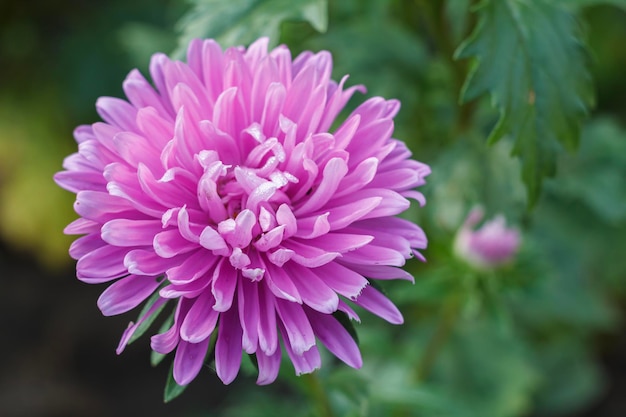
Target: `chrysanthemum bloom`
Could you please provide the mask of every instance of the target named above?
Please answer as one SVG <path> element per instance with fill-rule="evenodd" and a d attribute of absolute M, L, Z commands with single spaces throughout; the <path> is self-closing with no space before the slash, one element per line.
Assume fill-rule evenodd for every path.
<path fill-rule="evenodd" d="M 492 269 L 511 262 L 517 253 L 521 240 L 518 230 L 511 228 L 507 228 L 504 216 L 498 215 L 492 220 L 485 222 L 481 228 L 474 230 L 475 226 L 481 221 L 484 216 L 483 209 L 475 208 L 470 212 L 457 234 L 454 244 L 456 255 L 478 269 Z"/>
<path fill-rule="evenodd" d="M 402 323 L 402 316 L 394 304 L 368 283 L 372 280 L 413 279 L 401 266 L 427 244 L 421 228 L 395 216 L 409 207 L 408 197 L 423 203 L 423 196 L 413 189 L 423 184 L 429 167 L 412 159 L 404 143 L 391 138 L 399 102 L 375 97 L 364 102 L 336 129 L 330 130 L 340 111 L 359 86 L 344 89 L 345 76 L 338 84 L 330 79 L 332 63 L 329 52 L 305 52 L 293 59 L 284 45 L 268 52 L 268 39 L 260 39 L 248 48 L 230 48 L 224 51 L 212 40 L 194 40 L 188 48 L 187 63 L 172 61 L 162 54 L 153 55 L 150 70 L 154 87 L 134 69 L 122 84 L 128 100 L 104 97 L 95 104 L 104 122 L 76 128 L 77 153 L 68 157 L 55 179 L 59 185 L 76 194 L 75 210 L 81 217 L 66 228 L 65 233 L 85 235 L 71 245 L 70 255 L 77 260 L 77 278 L 87 283 L 113 282 L 103 293 L 97 303 L 105 316 L 128 312 L 158 291 L 155 303 L 124 334 L 117 350 L 121 352 L 140 324 L 169 302 L 173 305 L 173 321 L 168 330 L 151 337 L 151 348 L 160 354 L 175 351 L 173 377 L 182 386 L 196 377 L 209 351 L 214 349 L 216 373 L 227 384 L 237 376 L 243 351 L 257 356 L 260 384 L 270 383 L 277 377 L 283 347 L 298 374 L 311 372 L 321 365 L 317 341 L 352 368 L 363 363 L 357 345 L 333 313 L 339 311 L 358 321 L 351 302 L 393 323 Z"/>

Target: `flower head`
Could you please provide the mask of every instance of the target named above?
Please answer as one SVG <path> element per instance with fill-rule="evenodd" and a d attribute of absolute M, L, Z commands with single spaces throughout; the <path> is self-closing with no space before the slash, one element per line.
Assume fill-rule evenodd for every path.
<path fill-rule="evenodd" d="M 101 97 L 95 107 L 104 121 L 75 129 L 78 152 L 65 159 L 64 170 L 54 177 L 59 186 L 77 194 L 74 208 L 81 217 L 66 227 L 65 233 L 84 235 L 71 244 L 70 255 L 77 260 L 77 278 L 88 283 L 112 282 L 97 301 L 104 315 L 120 314 L 134 308 L 158 291 L 146 313 L 126 329 L 117 351 L 121 352 L 140 324 L 169 303 L 173 305 L 173 322 L 167 330 L 151 337 L 151 349 L 164 354 L 175 351 L 173 377 L 183 386 L 196 377 L 209 351 L 211 335 L 215 335 L 215 368 L 223 383 L 230 383 L 239 372 L 242 350 L 257 357 L 260 385 L 272 382 L 277 375 L 284 348 L 298 374 L 311 372 L 321 366 L 318 341 L 349 366 L 360 367 L 362 362 L 358 346 L 332 313 L 359 319 L 349 304 L 355 304 L 393 323 L 402 323 L 402 315 L 389 299 L 369 284 L 370 280 L 413 279 L 399 267 L 427 243 L 420 227 L 395 216 L 409 207 L 408 197 L 423 203 L 423 196 L 415 190 L 430 172 L 428 166 L 411 159 L 405 144 L 391 137 L 399 102 L 375 97 L 364 102 L 335 129 L 330 130 L 338 114 L 359 86 L 344 89 L 345 77 L 338 83 L 331 80 L 331 55 L 327 52 L 305 52 L 293 59 L 285 46 L 268 51 L 268 39 L 260 39 L 248 48 L 223 49 L 213 40 L 194 40 L 188 48 L 187 63 L 173 61 L 161 53 L 153 56 L 149 67 L 154 87 L 136 70 L 131 71 L 123 85 L 127 100 Z"/>
<path fill-rule="evenodd" d="M 478 269 L 491 269 L 509 263 L 514 257 L 520 245 L 520 237 L 518 231 L 512 228 L 507 228 L 504 217 L 500 215 L 489 221 L 485 222 L 483 226 L 477 230 L 472 229 L 483 219 L 484 215 L 483 209 L 475 208 L 470 212 L 457 234 L 454 245 L 456 254 L 462 259 Z"/>

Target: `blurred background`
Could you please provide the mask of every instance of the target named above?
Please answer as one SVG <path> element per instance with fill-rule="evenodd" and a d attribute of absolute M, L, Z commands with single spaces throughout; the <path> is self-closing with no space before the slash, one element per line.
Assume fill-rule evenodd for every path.
<path fill-rule="evenodd" d="M 367 368 L 356 374 L 340 365 L 322 376 L 330 381 L 331 399 L 339 410 L 369 406 L 361 415 L 417 415 L 620 417 L 626 416 L 626 327 L 624 323 L 626 294 L 626 64 L 626 12 L 618 7 L 599 5 L 582 9 L 580 17 L 590 52 L 590 69 L 595 82 L 597 106 L 583 128 L 579 151 L 559 156 L 557 177 L 547 180 L 538 203 L 529 212 L 517 160 L 510 158 L 511 142 L 505 139 L 488 149 L 483 143 L 497 116 L 487 97 L 460 107 L 456 99 L 467 70 L 467 62 L 452 60 L 452 53 L 475 25 L 467 1 L 329 1 L 329 29 L 321 35 L 308 23 L 288 21 L 280 26 L 281 39 L 296 51 L 330 49 L 335 59 L 335 79 L 350 72 L 350 84 L 366 83 L 369 94 L 402 99 L 403 108 L 397 120 L 395 136 L 407 141 L 416 158 L 434 167 L 426 189 L 427 207 L 409 214 L 426 229 L 430 242 L 427 265 L 409 264 L 417 283 L 392 285 L 387 289 L 408 319 L 404 326 L 390 329 L 369 315 L 358 328 Z M 161 399 L 168 367 L 150 367 L 148 337 L 132 345 L 119 358 L 114 351 L 122 331 L 137 312 L 113 318 L 102 317 L 95 303 L 104 286 L 88 286 L 75 279 L 74 263 L 66 253 L 73 237 L 63 236 L 62 229 L 75 218 L 72 208 L 74 196 L 56 186 L 51 179 L 65 157 L 77 149 L 71 133 L 76 125 L 96 122 L 95 100 L 102 95 L 122 97 L 122 81 L 132 67 L 146 73 L 151 53 L 174 51 L 178 43 L 177 21 L 193 7 L 183 0 L 109 0 L 103 3 L 80 0 L 0 0 L 0 330 L 3 342 L 0 348 L 0 416 L 120 416 L 299 415 L 299 382 L 289 375 L 271 387 L 255 387 L 253 376 L 244 376 L 227 388 L 207 368 L 178 400 L 164 405 Z M 479 203 L 490 216 L 501 213 L 522 232 L 523 245 L 513 266 L 487 274 L 474 271 L 453 255 L 452 241 L 467 212 Z M 429 375 L 420 386 L 402 387 L 404 362 L 418 362 L 431 350 L 433 335 L 443 334 L 439 355 L 427 366 Z M 440 312 L 453 299 L 461 312 L 451 328 L 442 330 Z M 377 390 L 373 376 L 391 384 L 395 394 L 366 401 L 359 395 Z M 451 402 L 470 413 L 447 410 Z"/>

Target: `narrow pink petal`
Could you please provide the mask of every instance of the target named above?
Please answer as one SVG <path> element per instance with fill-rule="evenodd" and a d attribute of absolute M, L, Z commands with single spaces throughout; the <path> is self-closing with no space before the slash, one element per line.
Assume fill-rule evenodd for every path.
<path fill-rule="evenodd" d="M 152 250 L 135 249 L 128 252 L 123 259 L 123 263 L 128 270 L 129 273 L 141 275 L 160 275 L 165 273 L 165 271 L 174 265 L 178 265 L 182 260 L 186 258 L 186 254 L 175 258 L 163 258 L 159 256 Z"/>
<path fill-rule="evenodd" d="M 300 215 L 313 212 L 321 208 L 330 200 L 337 189 L 340 182 L 344 177 L 348 171 L 346 162 L 339 158 L 333 158 L 328 162 L 324 168 L 322 181 L 319 185 L 308 198 L 305 203 L 296 208 L 295 213 Z"/>
<path fill-rule="evenodd" d="M 242 347 L 249 354 L 253 353 L 257 350 L 258 340 L 259 314 L 259 306 L 258 283 L 243 279 L 239 281 L 238 290 L 238 298 L 239 316 L 241 321 L 242 335 Z"/>
<path fill-rule="evenodd" d="M 128 248 L 122 248 L 106 245 L 88 253 L 79 259 L 76 266 L 78 279 L 84 282 L 91 283 L 100 283 L 109 281 L 127 274 L 129 272 L 124 264 L 124 258 L 128 252 Z"/>
<path fill-rule="evenodd" d="M 306 243 L 300 240 L 299 243 L 308 244 L 314 247 L 331 252 L 336 252 L 343 253 L 364 247 L 374 240 L 374 237 L 366 234 L 355 234 L 331 232 L 315 238 L 306 240 Z"/>
<path fill-rule="evenodd" d="M 284 342 L 284 347 L 295 369 L 296 375 L 308 374 L 320 368 L 321 366 L 321 357 L 318 348 L 314 345 L 308 350 L 300 354 L 295 353 L 292 349 L 289 343 Z M 282 327 L 281 332 L 284 341 L 286 340 L 285 331 Z"/>
<path fill-rule="evenodd" d="M 238 373 L 240 368 L 242 355 L 242 331 L 236 307 L 221 314 L 217 340 L 215 350 L 215 362 L 217 374 L 224 384 L 228 385 L 234 380 Z"/>
<path fill-rule="evenodd" d="M 152 107 L 145 107 L 138 110 L 136 122 L 142 134 L 152 142 L 157 149 L 163 149 L 172 137 L 174 133 L 171 115 L 167 114 L 166 111 L 160 112 L 156 109 Z"/>
<path fill-rule="evenodd" d="M 81 258 L 91 252 L 103 246 L 108 245 L 100 237 L 99 233 L 94 233 L 89 235 L 83 236 L 77 239 L 70 245 L 69 252 L 70 256 L 74 259 L 77 260 Z"/>
<path fill-rule="evenodd" d="M 127 277 L 122 278 L 109 286 L 99 297 L 97 304 L 104 316 L 111 316 L 127 312 L 136 307 L 153 293 L 160 284 L 157 277 L 134 275 L 130 275 Z"/>
<path fill-rule="evenodd" d="M 101 226 L 99 223 L 86 219 L 82 218 L 78 218 L 65 227 L 63 232 L 68 235 L 74 235 L 92 233 L 98 232 L 99 233 Z"/>
<path fill-rule="evenodd" d="M 138 134 L 124 131 L 116 134 L 113 138 L 113 144 L 118 155 L 131 166 L 135 168 L 141 163 L 146 165 L 155 172 L 162 172 L 164 167 L 160 166 L 159 154 L 158 150 L 154 147 L 150 140 Z"/>
<path fill-rule="evenodd" d="M 301 303 L 302 300 L 290 276 L 284 272 L 282 268 L 274 266 L 270 261 L 265 263 L 266 274 L 264 279 L 267 283 L 268 287 L 276 297 L 284 299 L 292 302 Z"/>
<path fill-rule="evenodd" d="M 333 317 L 326 314 L 321 314 L 307 309 L 307 315 L 316 335 L 326 347 L 331 352 L 337 357 L 348 365 L 354 368 L 362 368 L 362 361 L 360 351 L 354 339 L 344 327 Z"/>
<path fill-rule="evenodd" d="M 144 246 L 151 245 L 155 235 L 160 232 L 162 228 L 160 220 L 137 220 L 115 219 L 109 221 L 103 225 L 101 232 L 101 236 L 104 241 L 115 246 L 125 247 Z"/>
<path fill-rule="evenodd" d="M 337 310 L 339 299 L 337 295 L 317 274 L 317 269 L 311 269 L 291 264 L 287 264 L 284 268 L 286 273 L 291 277 L 302 299 L 303 303 L 307 305 L 313 309 L 323 313 L 331 314 Z"/>
<path fill-rule="evenodd" d="M 346 203 L 345 205 L 334 206 L 328 209 L 330 213 L 328 220 L 329 221 L 331 230 L 339 230 L 364 217 L 377 208 L 381 203 L 383 199 L 382 197 L 370 197 L 364 199 Z"/>
<path fill-rule="evenodd" d="M 331 212 L 327 212 L 317 216 L 302 218 L 304 219 L 298 219 L 297 226 L 297 230 L 294 236 L 305 239 L 312 239 L 324 235 L 329 232 L 331 227 L 328 218 Z"/>
<path fill-rule="evenodd" d="M 161 231 L 155 234 L 151 243 L 156 254 L 163 258 L 172 258 L 178 255 L 187 253 L 198 248 L 198 245 L 182 237 L 180 233 L 177 229 L 171 229 L 169 230 Z M 160 221 L 156 221 L 160 224 Z"/>
<path fill-rule="evenodd" d="M 259 349 L 257 353 L 261 351 L 267 355 L 271 355 L 278 349 L 278 340 L 275 305 L 275 297 L 270 290 L 266 286 L 261 284 L 259 287 L 259 310 L 258 333 Z"/>
<path fill-rule="evenodd" d="M 159 96 L 150 84 L 141 74 L 137 69 L 133 69 L 127 76 L 123 83 L 123 88 L 126 96 L 134 107 L 138 109 L 149 107 L 155 108 L 158 112 L 165 115 L 167 112 L 164 107 Z"/>
<path fill-rule="evenodd" d="M 183 298 L 178 301 L 174 314 L 174 323 L 166 332 L 155 335 L 151 337 L 151 348 L 155 351 L 162 354 L 167 354 L 173 351 L 176 347 L 180 340 L 180 327 L 184 318 L 192 305 L 193 305 L 193 300 Z"/>
<path fill-rule="evenodd" d="M 182 323 L 180 330 L 180 335 L 183 340 L 192 343 L 198 343 L 208 338 L 215 328 L 220 313 L 212 308 L 215 302 L 211 292 L 205 291 L 195 300 L 193 304 Z"/>
<path fill-rule="evenodd" d="M 367 285 L 368 281 L 360 274 L 335 262 L 333 262 L 316 269 L 316 274 L 328 286 L 339 294 L 351 300 L 355 299 Z"/>
<path fill-rule="evenodd" d="M 198 343 L 194 343 L 182 341 L 178 344 L 174 360 L 173 373 L 174 380 L 180 385 L 187 385 L 197 376 L 201 369 L 208 349 L 209 342 L 209 338 L 206 339 Z"/>
<path fill-rule="evenodd" d="M 280 299 L 276 299 L 276 309 L 286 333 L 288 342 L 286 340 L 284 344 L 289 344 L 291 348 L 297 355 L 301 355 L 315 345 L 315 335 L 306 315 L 302 307 L 298 304 Z"/>
<path fill-rule="evenodd" d="M 109 97 L 100 97 L 96 103 L 96 109 L 101 118 L 110 124 L 118 127 L 123 130 L 132 131 L 136 130 L 135 118 L 137 112 L 136 108 L 125 101 L 117 98 Z"/>
<path fill-rule="evenodd" d="M 215 299 L 215 304 L 212 309 L 220 312 L 224 312 L 230 309 L 232 305 L 234 297 L 234 294 L 238 279 L 238 271 L 230 266 L 226 259 L 222 259 L 216 267 L 213 275 L 211 291 Z"/>
<path fill-rule="evenodd" d="M 413 282 L 414 282 L 414 277 L 409 273 L 401 268 L 383 265 L 364 265 L 360 263 L 352 263 L 346 262 L 342 258 L 339 263 L 356 272 L 368 278 L 384 280 L 399 279 L 407 280 Z"/>
<path fill-rule="evenodd" d="M 403 318 L 401 313 L 393 303 L 379 291 L 374 288 L 369 284 L 361 293 L 355 302 L 358 305 L 378 316 L 393 324 L 403 324 Z"/>
<path fill-rule="evenodd" d="M 357 249 L 351 252 L 347 252 L 343 254 L 342 259 L 347 262 L 355 264 L 374 265 L 385 265 L 401 267 L 405 264 L 406 259 L 399 251 L 382 246 L 371 244 L 370 245 Z"/>
<path fill-rule="evenodd" d="M 138 319 L 137 323 L 130 322 L 127 328 L 124 332 L 116 350 L 117 355 L 121 354 L 137 329 L 144 321 L 155 313 L 162 305 L 168 301 L 168 300 L 159 297 L 143 316 Z"/>
<path fill-rule="evenodd" d="M 282 243 L 283 249 L 279 249 L 274 253 L 286 250 L 294 252 L 290 255 L 290 259 L 299 264 L 306 267 L 313 268 L 321 266 L 331 262 L 339 256 L 342 255 L 338 252 L 330 252 L 300 243 L 292 239 Z"/>
<path fill-rule="evenodd" d="M 268 385 L 275 381 L 279 372 L 282 354 L 280 349 L 276 349 L 272 354 L 268 355 L 261 351 L 260 350 L 256 352 L 256 357 L 259 371 L 256 383 L 259 385 Z"/>
<path fill-rule="evenodd" d="M 206 251 L 200 249 L 189 255 L 180 265 L 167 269 L 166 274 L 169 282 L 178 285 L 182 285 L 194 281 L 205 274 L 214 267 L 221 258 L 214 256 Z"/>
<path fill-rule="evenodd" d="M 74 211 L 84 218 L 102 223 L 120 217 L 126 217 L 139 214 L 128 201 L 120 197 L 114 196 L 104 192 L 88 190 L 77 192 L 76 200 L 74 204 Z"/>

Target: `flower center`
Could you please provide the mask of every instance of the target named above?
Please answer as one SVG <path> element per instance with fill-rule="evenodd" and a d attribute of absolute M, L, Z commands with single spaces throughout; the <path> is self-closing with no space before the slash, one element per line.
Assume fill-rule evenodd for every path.
<path fill-rule="evenodd" d="M 228 257 L 232 266 L 241 270 L 243 275 L 254 280 L 262 279 L 264 271 L 251 256 L 251 246 L 258 252 L 267 252 L 279 245 L 283 240 L 295 232 L 295 218 L 290 207 L 290 200 L 285 191 L 289 184 L 298 182 L 298 178 L 279 168 L 285 160 L 285 153 L 282 146 L 276 138 L 270 138 L 266 140 L 257 140 L 257 144 L 247 156 L 242 165 L 224 165 L 217 152 L 210 150 L 200 152 L 197 157 L 204 171 L 198 183 L 198 199 L 201 207 L 208 215 L 214 224 L 206 226 L 200 237 L 200 244 L 215 254 Z"/>

